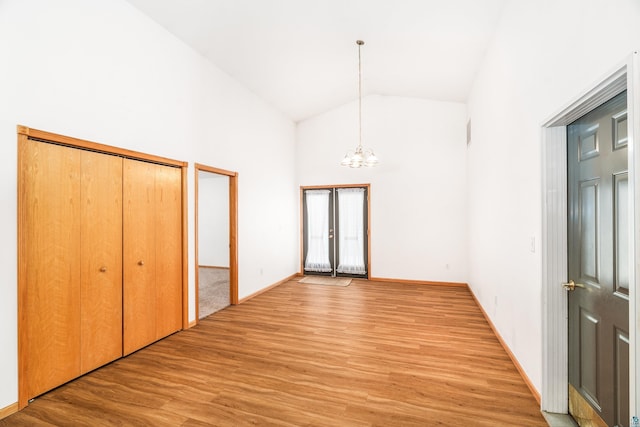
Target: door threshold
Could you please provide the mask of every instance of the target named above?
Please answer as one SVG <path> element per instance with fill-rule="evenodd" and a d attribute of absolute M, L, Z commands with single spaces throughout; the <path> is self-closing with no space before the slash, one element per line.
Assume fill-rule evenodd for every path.
<path fill-rule="evenodd" d="M 540 411 L 550 427 L 578 427 L 578 425 L 575 421 L 570 415 L 566 414 L 552 413 L 544 411 Z"/>

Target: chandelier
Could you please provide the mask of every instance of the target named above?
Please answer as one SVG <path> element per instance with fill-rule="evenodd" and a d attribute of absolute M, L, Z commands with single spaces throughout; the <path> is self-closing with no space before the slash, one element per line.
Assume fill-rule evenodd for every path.
<path fill-rule="evenodd" d="M 357 40 L 356 43 L 358 46 L 358 127 L 358 144 L 355 150 L 348 150 L 340 164 L 345 167 L 358 168 L 364 166 L 369 167 L 373 167 L 377 165 L 379 161 L 373 150 L 362 146 L 362 82 L 361 59 L 361 47 L 365 42 L 361 40 Z"/>

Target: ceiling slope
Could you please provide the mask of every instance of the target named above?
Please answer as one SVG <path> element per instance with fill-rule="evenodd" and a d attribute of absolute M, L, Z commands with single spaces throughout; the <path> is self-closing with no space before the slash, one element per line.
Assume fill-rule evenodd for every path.
<path fill-rule="evenodd" d="M 341 105 L 357 98 L 357 38 L 365 41 L 362 51 L 363 95 L 373 94 L 416 97 L 446 101 L 465 102 L 475 76 L 498 23 L 505 0 L 281 0 L 127 0 L 133 5 L 255 93 L 296 121 L 303 120 Z"/>

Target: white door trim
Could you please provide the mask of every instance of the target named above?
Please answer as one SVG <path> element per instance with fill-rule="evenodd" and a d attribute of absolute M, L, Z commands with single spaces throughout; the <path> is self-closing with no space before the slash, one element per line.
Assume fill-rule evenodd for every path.
<path fill-rule="evenodd" d="M 630 193 L 634 199 L 630 205 L 630 234 L 635 237 L 630 240 L 630 259 L 636 261 L 630 265 L 630 304 L 629 308 L 630 366 L 630 412 L 632 416 L 640 413 L 637 388 L 640 382 L 637 375 L 640 364 L 640 353 L 635 350 L 638 342 L 639 302 L 637 271 L 640 265 L 635 256 L 635 248 L 640 246 L 640 193 L 640 176 L 636 172 L 640 162 L 640 150 L 635 150 L 635 141 L 640 135 L 640 74 L 638 52 L 634 52 L 627 60 L 612 73 L 579 96 L 542 125 L 542 289 L 542 376 L 541 407 L 543 411 L 566 414 L 568 410 L 568 313 L 567 296 L 561 285 L 567 278 L 567 203 L 566 126 L 586 113 L 627 88 L 629 136 L 628 140 Z"/>

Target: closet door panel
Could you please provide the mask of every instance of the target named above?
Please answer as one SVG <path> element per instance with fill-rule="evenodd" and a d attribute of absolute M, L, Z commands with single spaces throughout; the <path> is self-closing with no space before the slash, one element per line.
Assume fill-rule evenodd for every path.
<path fill-rule="evenodd" d="M 80 233 L 80 152 L 67 147 L 33 141 L 23 138 L 19 147 L 19 213 L 19 278 L 20 282 L 19 309 L 20 334 L 19 338 L 21 397 L 32 398 L 80 375 L 80 270 L 79 265 L 81 256 Z"/>
<path fill-rule="evenodd" d="M 156 314 L 157 338 L 162 338 L 181 329 L 182 325 L 182 174 L 179 168 L 158 165 L 156 171 L 156 198 L 155 221 L 158 232 L 156 239 L 156 286 L 157 308 Z"/>
<path fill-rule="evenodd" d="M 82 249 L 81 278 L 81 371 L 85 373 L 116 359 L 122 357 L 122 158 L 88 151 L 82 151 L 82 176 L 81 245 Z"/>
<path fill-rule="evenodd" d="M 124 274 L 123 289 L 123 304 L 124 354 L 128 354 L 155 341 L 156 337 L 156 270 L 155 247 L 156 243 L 155 212 L 155 172 L 158 165 L 124 158 L 123 189 L 124 208 L 123 213 L 123 270 Z"/>

